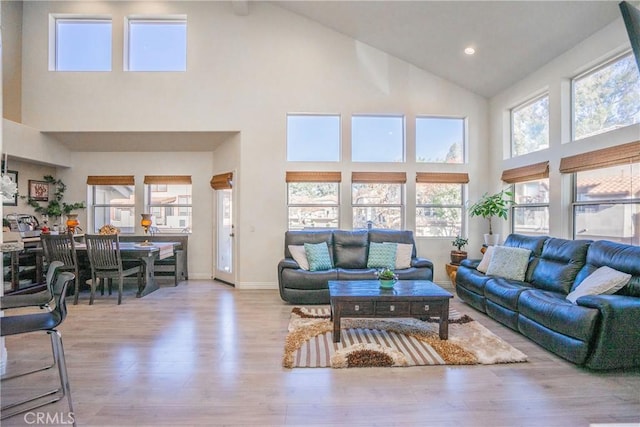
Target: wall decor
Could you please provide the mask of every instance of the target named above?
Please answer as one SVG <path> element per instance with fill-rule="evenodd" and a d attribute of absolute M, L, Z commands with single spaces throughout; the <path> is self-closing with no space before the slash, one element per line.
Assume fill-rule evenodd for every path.
<path fill-rule="evenodd" d="M 14 194 L 8 195 L 2 194 L 3 202 L 3 206 L 17 206 L 17 202 L 18 194 L 16 191 Z M 5 170 L 3 174 L 3 179 L 5 176 L 10 178 L 17 188 L 18 182 L 18 171 Z"/>
<path fill-rule="evenodd" d="M 29 180 L 29 198 L 36 201 L 49 201 L 49 183 L 45 181 Z"/>

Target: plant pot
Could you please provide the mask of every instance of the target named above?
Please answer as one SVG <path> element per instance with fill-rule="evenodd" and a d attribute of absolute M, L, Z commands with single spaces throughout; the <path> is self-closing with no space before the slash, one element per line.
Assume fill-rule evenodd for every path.
<path fill-rule="evenodd" d="M 394 279 L 389 280 L 379 279 L 380 288 L 385 289 L 393 289 L 396 280 Z"/>
<path fill-rule="evenodd" d="M 467 252 L 465 251 L 452 250 L 450 254 L 451 262 L 451 264 L 456 265 L 460 265 L 461 261 L 467 258 Z"/>
<path fill-rule="evenodd" d="M 500 234 L 495 233 L 493 234 L 484 234 L 484 240 L 486 245 L 489 246 L 494 246 L 498 244 L 500 240 Z"/>

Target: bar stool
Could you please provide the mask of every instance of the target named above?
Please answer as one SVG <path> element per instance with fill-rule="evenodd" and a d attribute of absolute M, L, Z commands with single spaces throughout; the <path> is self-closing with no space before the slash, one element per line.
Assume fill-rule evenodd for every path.
<path fill-rule="evenodd" d="M 73 425 L 75 426 L 70 386 L 68 378 L 65 358 L 61 335 L 56 328 L 63 322 L 66 317 L 67 311 L 65 297 L 68 285 L 75 278 L 74 274 L 67 272 L 62 272 L 57 277 L 53 291 L 55 298 L 55 308 L 51 311 L 11 316 L 0 317 L 0 337 L 42 331 L 48 333 L 51 339 L 53 360 L 53 364 L 47 367 L 9 376 L 3 377 L 2 382 L 19 378 L 57 366 L 60 382 L 60 387 L 21 401 L 2 406 L 0 419 L 5 419 L 40 407 L 60 400 L 66 396 L 68 401 L 70 414 L 73 418 Z M 31 405 L 24 407 L 27 403 Z"/>
<path fill-rule="evenodd" d="M 50 309 L 49 304 L 53 301 L 54 297 L 53 290 L 55 281 L 57 277 L 57 269 L 63 266 L 62 261 L 52 261 L 49 265 L 46 277 L 46 289 L 40 292 L 30 294 L 10 295 L 0 296 L 0 309 L 3 310 L 35 306 L 45 309 Z"/>

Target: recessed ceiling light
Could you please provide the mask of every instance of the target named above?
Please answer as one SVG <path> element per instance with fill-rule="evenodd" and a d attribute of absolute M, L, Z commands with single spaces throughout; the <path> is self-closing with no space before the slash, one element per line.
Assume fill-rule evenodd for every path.
<path fill-rule="evenodd" d="M 464 53 L 468 55 L 473 55 L 475 53 L 475 49 L 472 47 L 468 47 L 464 49 Z"/>

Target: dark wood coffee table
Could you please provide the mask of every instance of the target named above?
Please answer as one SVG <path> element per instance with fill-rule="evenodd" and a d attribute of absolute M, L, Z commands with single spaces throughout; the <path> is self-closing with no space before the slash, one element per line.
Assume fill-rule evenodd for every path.
<path fill-rule="evenodd" d="M 397 282 L 393 289 L 381 289 L 377 280 L 360 280 L 356 281 L 328 281 L 330 297 L 331 311 L 331 317 L 333 321 L 333 342 L 340 342 L 340 322 L 342 317 L 355 318 L 386 318 L 407 317 L 416 318 L 439 317 L 439 337 L 443 340 L 448 339 L 449 299 L 453 298 L 453 295 L 430 281 L 420 280 L 402 280 Z"/>

